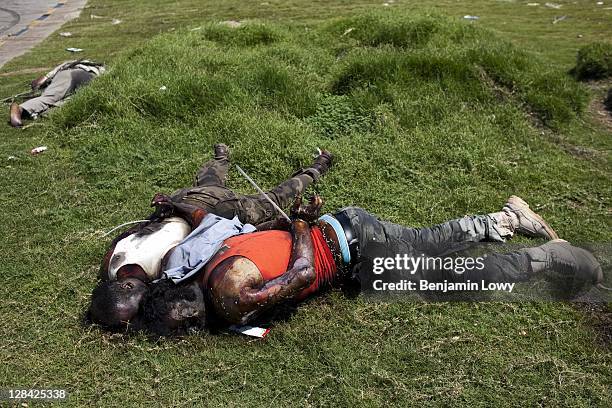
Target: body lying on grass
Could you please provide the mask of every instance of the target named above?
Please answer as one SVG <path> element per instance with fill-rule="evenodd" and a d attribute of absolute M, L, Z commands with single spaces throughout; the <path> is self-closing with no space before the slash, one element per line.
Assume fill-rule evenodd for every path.
<path fill-rule="evenodd" d="M 45 75 L 36 79 L 31 82 L 31 87 L 33 92 L 43 89 L 41 96 L 34 97 L 21 104 L 13 102 L 10 107 L 10 124 L 14 127 L 21 127 L 23 117 L 34 119 L 54 107 L 61 106 L 76 89 L 87 84 L 95 77 L 105 72 L 105 68 L 102 64 L 86 60 L 76 60 L 65 62 L 59 65 Z"/>
<path fill-rule="evenodd" d="M 410 228 L 382 221 L 360 208 L 351 207 L 319 217 L 322 200 L 316 195 L 304 206 L 298 198 L 291 211 L 293 221 L 277 220 L 273 229 L 245 234 L 226 239 L 223 246 L 192 280 L 176 284 L 170 279 L 164 279 L 152 284 L 131 329 L 142 329 L 161 335 L 178 334 L 205 327 L 211 321 L 240 324 L 251 322 L 265 312 L 288 301 L 300 301 L 326 288 L 355 279 L 366 281 L 372 276 L 374 260 L 378 258 L 394 258 L 398 255 L 417 256 L 421 254 L 432 256 L 452 255 L 468 245 L 483 241 L 504 242 L 516 233 L 551 240 L 546 244 L 509 253 L 489 253 L 483 260 L 483 269 L 473 269 L 459 275 L 452 270 L 417 271 L 416 279 L 425 278 L 433 282 L 451 281 L 524 282 L 550 271 L 574 289 L 601 283 L 603 279 L 602 267 L 589 252 L 559 239 L 553 229 L 520 198 L 512 195 L 500 212 L 461 218 L 428 228 Z"/>
<path fill-rule="evenodd" d="M 133 228 L 114 239 L 104 258 L 100 274 L 100 282 L 93 292 L 89 316 L 94 321 L 110 327 L 121 327 L 123 323 L 134 319 L 143 296 L 148 292 L 148 284 L 166 274 L 172 254 L 178 255 L 178 251 L 170 251 L 193 232 L 201 240 L 216 241 L 220 246 L 225 238 L 255 229 L 254 225 L 263 228 L 274 218 L 275 210 L 272 204 L 259 195 L 244 195 L 236 193 L 225 186 L 229 165 L 229 148 L 222 143 L 214 147 L 215 156 L 198 170 L 193 187 L 181 189 L 168 196 L 156 194 L 151 205 L 157 209 L 149 218 L 150 222 Z M 332 155 L 324 150 L 309 167 L 302 169 L 266 194 L 280 207 L 286 207 L 311 184 L 319 179 L 330 168 Z M 176 264 L 185 260 L 181 258 Z"/>

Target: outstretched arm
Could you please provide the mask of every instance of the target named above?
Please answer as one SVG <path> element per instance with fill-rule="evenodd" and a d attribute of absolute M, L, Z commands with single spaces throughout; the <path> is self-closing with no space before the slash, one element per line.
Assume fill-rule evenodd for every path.
<path fill-rule="evenodd" d="M 291 223 L 283 217 L 279 217 L 273 220 L 261 223 L 256 225 L 257 232 L 258 231 L 280 230 L 289 231 L 291 227 Z"/>

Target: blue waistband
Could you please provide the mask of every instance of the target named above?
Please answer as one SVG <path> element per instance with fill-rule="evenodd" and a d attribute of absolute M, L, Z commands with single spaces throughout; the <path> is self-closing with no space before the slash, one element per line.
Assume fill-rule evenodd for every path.
<path fill-rule="evenodd" d="M 332 226 L 338 238 L 338 242 L 341 252 L 343 261 L 345 264 L 349 264 L 351 260 L 351 257 L 348 242 L 344 230 L 339 221 L 329 214 L 325 214 L 318 219 L 327 223 Z"/>

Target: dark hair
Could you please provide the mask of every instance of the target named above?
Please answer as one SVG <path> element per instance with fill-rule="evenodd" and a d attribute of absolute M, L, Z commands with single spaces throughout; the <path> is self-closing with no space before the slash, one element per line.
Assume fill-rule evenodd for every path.
<path fill-rule="evenodd" d="M 131 296 L 126 290 L 122 288 L 120 282 L 116 281 L 100 281 L 94 289 L 92 293 L 91 302 L 86 317 L 86 322 L 96 323 L 113 332 L 122 331 L 137 331 L 141 329 L 139 313 L 140 307 L 127 323 L 122 318 L 122 308 L 126 303 L 126 296 Z"/>
<path fill-rule="evenodd" d="M 118 318 L 118 312 L 117 305 L 119 298 L 117 295 L 115 282 L 111 281 L 101 281 L 93 290 L 91 298 L 91 303 L 89 308 L 88 315 L 92 322 L 100 324 L 107 327 L 113 327 L 122 326 Z"/>
<path fill-rule="evenodd" d="M 163 279 L 150 285 L 150 289 L 144 301 L 141 306 L 141 315 L 143 328 L 151 333 L 162 336 L 186 334 L 191 331 L 202 329 L 206 326 L 204 319 L 192 319 L 186 320 L 184 325 L 179 328 L 172 328 L 167 325 L 164 318 L 170 313 L 174 304 L 180 300 L 191 301 L 195 301 L 197 297 L 192 286 L 184 285 L 178 285 L 168 279 Z"/>

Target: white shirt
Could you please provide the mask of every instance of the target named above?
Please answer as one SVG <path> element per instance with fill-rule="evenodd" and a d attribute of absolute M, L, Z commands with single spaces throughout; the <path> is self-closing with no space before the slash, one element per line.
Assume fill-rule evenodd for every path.
<path fill-rule="evenodd" d="M 110 261 L 109 266 L 108 276 L 111 281 L 117 279 L 117 272 L 123 265 L 133 264 L 140 265 L 150 280 L 154 280 L 160 277 L 161 269 L 161 262 L 166 253 L 180 242 L 191 232 L 191 228 L 187 222 L 181 218 L 177 217 L 172 217 L 161 221 L 162 227 L 156 231 L 145 235 L 141 235 L 136 233 L 124 238 L 117 243 Z"/>

